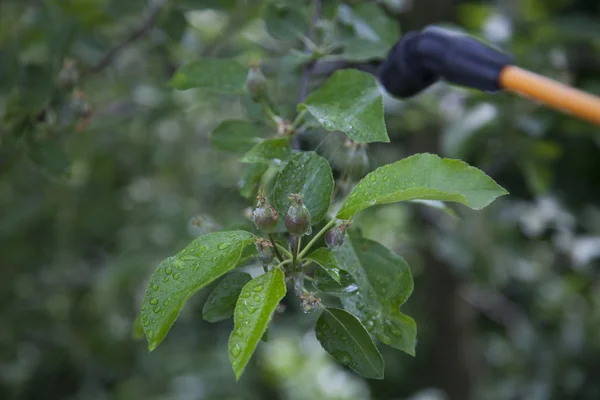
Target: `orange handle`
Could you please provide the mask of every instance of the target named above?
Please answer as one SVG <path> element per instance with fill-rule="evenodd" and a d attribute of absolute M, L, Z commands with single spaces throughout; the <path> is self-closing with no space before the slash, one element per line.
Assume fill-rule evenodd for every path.
<path fill-rule="evenodd" d="M 514 66 L 507 66 L 502 71 L 500 75 L 500 84 L 503 88 L 533 99 L 538 100 L 552 107 L 567 113 L 575 115 L 590 122 L 600 125 L 600 98 L 565 85 L 558 82 Z"/>

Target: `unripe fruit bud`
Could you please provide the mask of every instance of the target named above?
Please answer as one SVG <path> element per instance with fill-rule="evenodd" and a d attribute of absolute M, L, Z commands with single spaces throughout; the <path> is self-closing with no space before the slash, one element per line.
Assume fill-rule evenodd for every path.
<path fill-rule="evenodd" d="M 311 225 L 310 214 L 308 210 L 304 205 L 300 194 L 290 194 L 289 199 L 291 204 L 285 216 L 285 225 L 288 232 L 295 236 L 301 236 L 309 234 L 312 232 Z"/>
<path fill-rule="evenodd" d="M 314 293 L 303 293 L 298 297 L 300 297 L 301 307 L 304 313 L 309 313 L 318 310 L 321 301 L 319 298 L 315 297 Z"/>
<path fill-rule="evenodd" d="M 263 238 L 256 238 L 255 245 L 257 250 L 259 261 L 265 266 L 272 262 L 274 258 L 273 246 L 271 242 Z"/>
<path fill-rule="evenodd" d="M 255 65 L 250 65 L 247 77 L 246 84 L 247 89 L 254 101 L 258 101 L 262 100 L 266 93 L 267 87 L 267 82 L 265 77 L 261 71 L 259 66 Z"/>
<path fill-rule="evenodd" d="M 260 193 L 258 195 L 258 203 L 256 208 L 253 212 L 252 216 L 252 220 L 258 229 L 266 233 L 272 233 L 276 228 L 278 220 L 278 215 L 276 211 L 266 200 L 264 194 Z"/>
<path fill-rule="evenodd" d="M 340 225 L 329 230 L 325 235 L 325 239 L 327 246 L 330 250 L 333 250 L 340 247 L 343 243 L 345 236 L 347 230 L 350 225 L 350 221 L 343 221 Z"/>

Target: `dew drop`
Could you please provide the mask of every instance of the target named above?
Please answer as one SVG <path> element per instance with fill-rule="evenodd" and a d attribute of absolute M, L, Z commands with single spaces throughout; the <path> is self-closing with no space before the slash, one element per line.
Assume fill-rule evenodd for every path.
<path fill-rule="evenodd" d="M 152 288 L 154 291 L 158 291 L 159 287 L 157 284 L 152 284 Z"/>
<path fill-rule="evenodd" d="M 159 313 L 161 311 L 161 307 L 160 306 L 156 306 L 158 307 L 155 307 L 153 311 L 156 313 Z"/>
<path fill-rule="evenodd" d="M 169 276 L 165 276 L 163 279 L 163 283 L 164 281 L 165 283 L 169 281 Z"/>
<path fill-rule="evenodd" d="M 224 289 L 228 289 L 229 287 L 229 283 L 225 282 L 224 284 L 223 282 L 223 287 Z"/>
<path fill-rule="evenodd" d="M 146 334 L 148 338 L 149 340 L 150 338 L 150 340 L 154 338 L 155 334 L 154 331 L 151 330 L 151 331 L 146 332 Z"/>
<path fill-rule="evenodd" d="M 369 176 L 369 180 L 372 182 L 376 182 L 377 178 L 375 174 L 370 174 Z"/>
<path fill-rule="evenodd" d="M 254 314 L 258 309 L 258 307 L 248 306 L 247 305 L 247 309 L 250 314 Z"/>
<path fill-rule="evenodd" d="M 247 298 L 251 297 L 251 293 L 248 292 L 244 292 L 242 296 L 243 298 Z"/>
<path fill-rule="evenodd" d="M 143 322 L 143 325 L 146 327 L 150 325 L 150 322 L 146 320 L 146 321 Z"/>
<path fill-rule="evenodd" d="M 165 273 L 168 275 L 172 273 L 172 268 L 169 266 L 168 265 L 165 269 Z"/>
<path fill-rule="evenodd" d="M 384 176 L 383 179 L 384 182 L 386 182 L 390 179 L 389 178 L 388 176 Z"/>
<path fill-rule="evenodd" d="M 237 357 L 239 356 L 241 352 L 241 348 L 240 346 L 236 344 L 231 350 L 231 354 L 235 357 Z"/>
<path fill-rule="evenodd" d="M 180 275 L 179 273 L 175 273 L 174 275 L 173 273 L 173 279 L 178 280 L 180 276 Z"/>
<path fill-rule="evenodd" d="M 352 368 L 356 368 L 357 367 L 357 363 L 356 362 L 352 362 L 348 365 Z"/>
<path fill-rule="evenodd" d="M 152 305 L 157 305 L 159 301 L 158 298 L 154 297 L 150 299 L 149 302 Z"/>
<path fill-rule="evenodd" d="M 220 243 L 219 243 L 217 247 L 218 247 L 219 250 L 223 250 L 228 248 L 229 246 L 230 248 L 231 243 L 227 242 L 222 242 Z"/>
<path fill-rule="evenodd" d="M 211 299 L 209 303 L 210 305 L 214 305 L 216 304 L 216 300 L 214 298 L 212 299 Z"/>
<path fill-rule="evenodd" d="M 357 302 L 356 304 L 356 308 L 359 310 L 363 310 L 364 308 L 364 304 L 361 302 Z"/>
<path fill-rule="evenodd" d="M 254 295 L 253 299 L 255 302 L 259 302 L 261 301 L 261 297 L 258 295 Z"/>
<path fill-rule="evenodd" d="M 339 350 L 337 350 L 332 352 L 332 356 L 338 360 L 341 364 L 347 365 L 352 361 L 352 357 L 351 356 L 348 352 Z"/>
<path fill-rule="evenodd" d="M 370 319 L 364 322 L 366 323 L 364 324 L 367 331 L 372 332 L 374 329 L 376 325 L 376 323 L 374 319 Z"/>
<path fill-rule="evenodd" d="M 259 292 L 263 291 L 264 287 L 262 284 L 260 284 L 258 285 L 253 288 L 254 293 L 255 292 Z"/>
<path fill-rule="evenodd" d="M 374 199 L 372 199 L 368 201 L 368 204 L 371 205 L 371 206 L 376 204 L 378 202 Z"/>
<path fill-rule="evenodd" d="M 142 314 L 141 318 L 142 320 L 146 320 L 148 319 L 148 315 L 144 313 L 145 314 Z"/>

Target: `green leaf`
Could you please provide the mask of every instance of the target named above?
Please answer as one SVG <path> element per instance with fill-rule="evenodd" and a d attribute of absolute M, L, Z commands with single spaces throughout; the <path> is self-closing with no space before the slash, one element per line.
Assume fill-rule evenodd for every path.
<path fill-rule="evenodd" d="M 408 298 L 413 290 L 413 280 L 409 267 L 403 258 L 376 242 L 362 238 L 346 237 L 341 247 L 334 251 L 338 264 L 352 275 L 358 285 L 358 290 L 348 296 L 340 296 L 343 308 L 359 318 L 368 331 L 384 343 L 412 355 L 415 355 L 416 333 L 416 325 L 413 319 L 401 313 L 399 308 Z"/>
<path fill-rule="evenodd" d="M 322 292 L 339 297 L 352 295 L 354 293 L 358 290 L 358 286 L 354 278 L 347 272 L 343 270 L 340 270 L 340 283 L 336 282 L 324 269 L 320 268 L 315 271 L 313 284 L 315 285 L 316 289 Z"/>
<path fill-rule="evenodd" d="M 244 231 L 232 231 L 211 233 L 198 237 L 184 249 L 174 256 L 168 258 L 160 263 L 150 280 L 142 303 L 141 312 L 142 322 L 150 351 L 154 350 L 164 338 L 177 318 L 181 309 L 189 298 L 200 289 L 235 267 L 245 247 L 254 241 L 254 235 Z"/>
<path fill-rule="evenodd" d="M 266 139 L 255 145 L 242 157 L 241 161 L 245 163 L 262 163 L 271 164 L 269 163 L 281 164 L 289 159 L 292 155 L 292 151 L 290 143 L 290 138 L 274 138 L 272 139 Z"/>
<path fill-rule="evenodd" d="M 269 3 L 266 8 L 263 18 L 264 19 L 267 32 L 274 38 L 281 40 L 290 41 L 297 39 L 305 34 L 308 28 L 307 21 L 307 17 L 302 13 L 300 8 L 296 5 L 280 5 Z"/>
<path fill-rule="evenodd" d="M 379 168 L 365 176 L 352 191 L 337 214 L 337 218 L 344 219 L 349 219 L 360 211 L 370 206 L 417 199 L 426 200 L 435 200 L 457 202 L 477 210 L 485 207 L 498 197 L 509 193 L 479 169 L 470 166 L 462 161 L 450 159 L 443 159 L 435 155 L 427 154 L 417 154 Z"/>
<path fill-rule="evenodd" d="M 199 88 L 214 92 L 225 93 L 240 93 L 244 92 L 248 69 L 233 60 L 227 59 L 203 59 L 185 64 L 178 69 L 168 84 L 178 90 L 185 90 L 195 88 Z"/>
<path fill-rule="evenodd" d="M 316 250 L 312 253 L 306 257 L 306 259 L 314 262 L 321 266 L 334 281 L 339 284 L 341 283 L 340 278 L 340 269 L 334 256 L 332 252 L 326 248 L 323 247 Z"/>
<path fill-rule="evenodd" d="M 141 315 L 138 315 L 134 321 L 132 329 L 132 338 L 135 340 L 139 340 L 143 339 L 144 335 L 143 325 L 142 324 Z"/>
<path fill-rule="evenodd" d="M 344 50 L 340 57 L 344 60 L 354 62 L 365 62 L 373 60 L 385 58 L 389 50 L 388 46 L 382 42 L 374 42 L 370 40 L 361 38 L 351 38 L 351 39 L 344 41 Z"/>
<path fill-rule="evenodd" d="M 252 280 L 244 286 L 237 302 L 234 314 L 234 329 L 229 338 L 229 356 L 237 381 L 240 378 L 258 343 L 266 331 L 273 314 L 280 302 L 286 294 L 286 289 L 283 272 L 278 268 L 276 268 Z"/>
<path fill-rule="evenodd" d="M 356 317 L 344 310 L 333 308 L 326 308 L 317 321 L 315 329 L 317 339 L 325 350 L 340 363 L 352 369 L 364 377 L 375 379 L 383 379 L 384 373 L 384 360 L 366 329 Z"/>
<path fill-rule="evenodd" d="M 218 322 L 232 317 L 233 315 L 237 300 L 244 285 L 248 283 L 253 278 L 247 273 L 235 271 L 226 275 L 213 290 L 205 302 L 203 309 L 203 319 L 209 322 Z"/>
<path fill-rule="evenodd" d="M 255 193 L 256 188 L 262 177 L 269 167 L 267 164 L 261 163 L 253 163 L 255 164 L 250 164 L 245 167 L 240 178 L 238 182 L 238 188 L 241 196 L 247 199 L 251 198 Z"/>
<path fill-rule="evenodd" d="M 46 106 L 50 99 L 53 88 L 53 82 L 52 70 L 47 66 L 32 64 L 21 67 L 18 85 L 19 89 L 20 106 L 25 109 L 30 110 L 37 111 Z"/>
<path fill-rule="evenodd" d="M 0 74 L 0 93 L 8 93 L 14 86 L 17 81 L 19 73 L 19 65 L 17 57 L 18 53 L 11 48 L 0 48 L 0 64 L 2 67 Z"/>
<path fill-rule="evenodd" d="M 243 153 L 248 151 L 256 144 L 261 142 L 266 134 L 267 128 L 259 126 L 250 122 L 241 120 L 226 120 L 217 126 L 211 133 L 210 137 L 212 146 L 217 149 L 226 151 Z"/>
<path fill-rule="evenodd" d="M 316 91 L 310 94 L 304 103 L 298 106 L 299 111 L 306 110 L 315 117 L 324 128 L 330 131 L 341 131 L 354 140 L 360 142 L 389 142 L 384 119 L 384 107 L 381 93 L 374 77 L 367 73 L 351 69 L 337 71 Z"/>
<path fill-rule="evenodd" d="M 340 13 L 339 17 L 341 21 L 352 26 L 357 36 L 374 42 L 381 42 L 390 47 L 394 45 L 400 37 L 399 25 L 397 21 L 386 14 L 382 8 L 373 3 L 363 2 L 351 8 L 346 5 L 340 6 Z"/>
<path fill-rule="evenodd" d="M 334 184 L 332 172 L 328 162 L 314 152 L 303 152 L 294 156 L 277 176 L 269 198 L 276 210 L 280 216 L 278 227 L 279 231 L 285 231 L 284 217 L 290 205 L 288 197 L 290 193 L 298 193 L 302 195 L 304 204 L 310 212 L 312 225 L 318 223 L 325 215 L 330 205 Z"/>

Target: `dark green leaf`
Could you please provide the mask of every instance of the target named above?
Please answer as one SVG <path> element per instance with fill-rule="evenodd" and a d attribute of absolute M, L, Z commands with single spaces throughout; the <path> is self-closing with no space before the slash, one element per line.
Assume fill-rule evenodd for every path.
<path fill-rule="evenodd" d="M 308 25 L 307 24 L 307 17 L 302 13 L 301 8 L 296 5 L 280 5 L 269 3 L 266 8 L 264 19 L 267 32 L 273 37 L 277 39 L 290 41 L 297 39 L 306 33 Z"/>
<path fill-rule="evenodd" d="M 432 154 L 418 154 L 390 164 L 383 166 L 365 176 L 352 191 L 336 216 L 341 219 L 349 219 L 361 210 L 371 206 L 409 200 L 434 200 L 458 202 L 477 210 L 483 208 L 488 205 L 498 197 L 509 193 L 492 179 L 480 170 L 458 160 L 444 159 Z"/>
<path fill-rule="evenodd" d="M 399 25 L 397 21 L 385 13 L 381 7 L 374 3 L 363 2 L 352 8 L 345 6 L 340 7 L 340 17 L 342 21 L 352 26 L 357 36 L 375 42 L 381 42 L 389 47 L 393 46 L 400 37 Z"/>
<path fill-rule="evenodd" d="M 283 272 L 278 268 L 276 268 L 252 280 L 244 286 L 237 302 L 234 314 L 234 329 L 229 338 L 229 356 L 237 381 L 240 378 L 258 343 L 266 331 L 273 314 L 280 302 L 286 294 L 286 289 Z"/>
<path fill-rule="evenodd" d="M 241 161 L 245 163 L 262 163 L 271 164 L 269 163 L 281 164 L 289 159 L 292 155 L 292 151 L 289 138 L 275 138 L 271 139 L 265 139 L 255 145 L 242 157 Z"/>
<path fill-rule="evenodd" d="M 256 191 L 256 188 L 261 179 L 263 175 L 268 169 L 268 165 L 263 163 L 255 163 L 246 165 L 243 171 L 238 184 L 239 191 L 242 196 L 247 199 L 253 197 Z"/>
<path fill-rule="evenodd" d="M 283 220 L 290 205 L 288 197 L 290 193 L 300 193 L 303 197 L 303 202 L 310 212 L 312 225 L 318 223 L 325 215 L 330 205 L 334 183 L 331 168 L 326 160 L 313 152 L 304 152 L 294 156 L 277 176 L 269 199 L 272 203 L 281 217 L 278 226 L 279 231 L 285 231 Z"/>
<path fill-rule="evenodd" d="M 0 48 L 0 93 L 6 93 L 10 91 L 14 86 L 17 81 L 18 76 L 19 72 L 19 66 L 17 58 L 17 52 L 9 48 Z"/>
<path fill-rule="evenodd" d="M 267 128 L 259 126 L 250 122 L 241 120 L 226 120 L 217 126 L 211 133 L 210 137 L 212 146 L 217 149 L 227 151 L 244 153 L 251 149 L 255 145 L 261 142 L 263 137 L 267 135 Z"/>
<path fill-rule="evenodd" d="M 208 297 L 203 308 L 203 319 L 209 322 L 218 322 L 229 318 L 233 316 L 236 303 L 243 286 L 253 278 L 247 273 L 235 271 L 225 276 L 214 289 Z"/>
<path fill-rule="evenodd" d="M 408 265 L 402 258 L 380 244 L 366 239 L 350 237 L 346 237 L 342 246 L 333 252 L 341 268 L 349 272 L 358 284 L 358 290 L 348 296 L 339 297 L 345 309 L 359 318 L 368 331 L 384 343 L 413 355 L 415 354 L 416 336 L 416 325 L 413 319 L 400 312 L 400 306 L 408 299 L 413 289 L 413 279 Z"/>
<path fill-rule="evenodd" d="M 320 268 L 314 272 L 314 280 L 313 282 L 316 288 L 321 292 L 336 296 L 350 296 L 358 290 L 358 286 L 352 275 L 343 270 L 340 270 L 340 283 L 337 283 L 324 269 Z"/>
<path fill-rule="evenodd" d="M 53 176 L 57 176 L 65 173 L 69 168 L 71 163 L 69 158 L 63 149 L 56 142 L 43 142 L 39 143 L 35 143 L 30 146 L 29 155 L 32 161 L 49 174 Z"/>
<path fill-rule="evenodd" d="M 384 107 L 381 93 L 374 77 L 367 73 L 351 69 L 337 71 L 316 91 L 310 94 L 304 103 L 298 106 L 298 110 L 306 110 L 314 116 L 324 128 L 330 131 L 341 131 L 354 140 L 360 142 L 389 142 L 384 119 Z"/>
<path fill-rule="evenodd" d="M 384 375 L 384 360 L 364 326 L 355 316 L 341 309 L 328 308 L 323 311 L 316 324 L 315 330 L 317 339 L 325 350 L 340 363 L 352 369 L 365 377 L 375 379 L 382 379 Z"/>
<path fill-rule="evenodd" d="M 377 59 L 381 59 L 385 58 L 389 50 L 388 46 L 382 42 L 374 42 L 370 40 L 361 38 L 353 38 L 344 42 L 344 49 L 341 58 L 347 61 L 356 62 L 365 62 Z"/>
<path fill-rule="evenodd" d="M 189 298 L 200 289 L 235 267 L 245 247 L 254 241 L 254 235 L 244 231 L 233 231 L 211 233 L 200 236 L 178 254 L 162 261 L 150 279 L 141 308 L 141 316 L 150 351 L 156 348 L 164 338 L 177 318 L 181 309 Z"/>
<path fill-rule="evenodd" d="M 247 68 L 239 64 L 237 61 L 228 59 L 203 59 L 185 64 L 179 68 L 169 83 L 174 88 L 180 90 L 199 88 L 214 92 L 227 93 L 242 93 L 245 89 L 245 84 L 248 72 Z"/>
<path fill-rule="evenodd" d="M 334 256 L 332 252 L 326 248 L 319 248 L 312 253 L 306 257 L 306 259 L 314 262 L 321 266 L 334 281 L 339 284 L 341 283 L 340 278 L 340 273 L 341 271 Z"/>
<path fill-rule="evenodd" d="M 51 69 L 45 66 L 31 64 L 22 68 L 20 72 L 19 83 L 19 90 L 20 106 L 28 110 L 37 111 L 44 107 L 49 102 L 52 92 L 54 82 Z"/>

